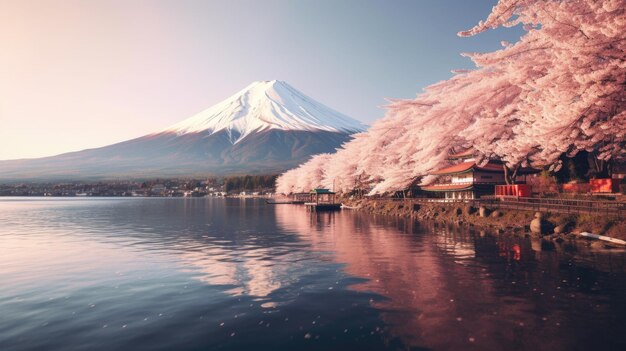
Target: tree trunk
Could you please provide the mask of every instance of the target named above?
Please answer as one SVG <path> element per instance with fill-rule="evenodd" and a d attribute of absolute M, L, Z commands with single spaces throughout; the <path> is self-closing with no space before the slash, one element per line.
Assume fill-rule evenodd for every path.
<path fill-rule="evenodd" d="M 519 164 L 514 166 L 512 170 L 504 164 L 503 163 L 504 175 L 505 181 L 507 185 L 511 185 L 514 184 L 519 170 L 520 166 Z"/>
<path fill-rule="evenodd" d="M 519 164 L 515 166 L 514 171 L 512 175 L 512 183 L 514 184 L 516 180 L 517 175 L 520 168 L 520 165 Z"/>
<path fill-rule="evenodd" d="M 597 158 L 597 153 L 592 151 L 589 155 L 593 162 L 594 173 L 592 177 L 595 178 L 610 178 L 612 174 L 611 169 L 612 171 L 611 162 L 609 161 L 601 160 Z"/>

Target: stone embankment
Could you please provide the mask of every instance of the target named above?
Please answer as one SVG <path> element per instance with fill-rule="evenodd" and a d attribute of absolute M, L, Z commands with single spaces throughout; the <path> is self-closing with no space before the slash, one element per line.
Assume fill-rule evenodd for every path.
<path fill-rule="evenodd" d="M 626 239 L 626 218 L 606 218 L 597 215 L 544 213 L 520 210 L 497 210 L 482 206 L 476 207 L 469 204 L 451 203 L 434 203 L 414 202 L 409 200 L 401 201 L 386 201 L 366 199 L 343 201 L 348 205 L 370 213 L 383 215 L 408 217 L 418 220 L 431 220 L 449 223 L 461 226 L 475 227 L 480 230 L 490 230 L 501 233 L 507 233 L 511 235 L 540 237 L 546 241 L 559 243 L 565 240 L 581 239 L 576 233 L 587 232 L 604 235 L 620 239 Z M 590 245 L 606 245 L 597 243 L 589 242 Z"/>

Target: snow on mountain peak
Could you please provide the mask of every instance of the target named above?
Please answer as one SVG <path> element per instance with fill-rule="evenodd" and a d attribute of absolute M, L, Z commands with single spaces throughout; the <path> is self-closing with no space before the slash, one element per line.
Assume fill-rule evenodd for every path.
<path fill-rule="evenodd" d="M 282 130 L 313 131 L 317 130 L 334 132 L 351 133 L 364 131 L 367 127 L 362 123 L 336 111 L 308 97 L 283 81 L 272 80 L 255 82 L 223 101 L 201 112 L 194 116 L 169 127 L 163 132 L 173 132 L 180 134 L 203 132 L 215 133 L 226 130 L 231 136 L 231 141 L 236 142 L 244 138 L 251 133 L 273 129 Z"/>

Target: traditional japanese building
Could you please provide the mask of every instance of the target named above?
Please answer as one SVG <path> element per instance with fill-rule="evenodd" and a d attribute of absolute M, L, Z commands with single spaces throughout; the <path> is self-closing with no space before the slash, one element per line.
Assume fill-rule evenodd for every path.
<path fill-rule="evenodd" d="M 478 165 L 472 149 L 448 156 L 449 160 L 458 162 L 457 164 L 444 168 L 431 174 L 440 176 L 436 184 L 428 186 L 422 187 L 422 190 L 429 192 L 444 193 L 445 199 L 475 199 L 485 195 L 494 195 L 496 185 L 501 185 L 506 184 L 503 162 L 496 160 L 490 160 L 484 165 Z M 526 169 L 518 171 L 518 177 L 537 172 L 536 170 Z"/>

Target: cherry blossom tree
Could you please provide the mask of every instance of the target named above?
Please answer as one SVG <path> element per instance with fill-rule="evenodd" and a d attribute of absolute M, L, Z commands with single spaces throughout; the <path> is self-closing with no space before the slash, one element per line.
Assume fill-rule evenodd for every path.
<path fill-rule="evenodd" d="M 559 167 L 559 157 L 564 154 L 572 156 L 583 149 L 593 156 L 598 173 L 606 173 L 607 164 L 612 160 L 623 160 L 626 156 L 626 0 L 500 0 L 485 21 L 458 35 L 472 36 L 497 27 L 524 26 L 525 34 L 515 44 L 503 43 L 503 48 L 494 52 L 464 54 L 476 64 L 476 70 L 458 72 L 451 78 L 428 87 L 413 100 L 394 100 L 390 102 L 386 116 L 372 125 L 368 132 L 358 135 L 335 154 L 324 159 L 324 165 L 314 160 L 280 178 L 278 183 L 281 190 L 299 188 L 297 184 L 309 184 L 303 178 L 312 178 L 309 183 L 318 181 L 327 186 L 331 183 L 339 184 L 338 190 L 348 191 L 356 187 L 369 187 L 372 194 L 403 189 L 416 178 L 426 185 L 433 180 L 429 173 L 446 165 L 448 153 L 472 147 L 483 162 L 495 157 L 504 161 L 508 175 L 513 179 L 519 167 Z M 326 171 L 312 170 L 316 167 L 325 167 Z"/>
<path fill-rule="evenodd" d="M 517 110 L 513 134 L 503 142 L 504 150 L 495 152 L 510 164 L 529 162 L 536 166 L 553 164 L 561 154 L 575 155 L 579 150 L 586 150 L 597 157 L 599 168 L 605 167 L 607 160 L 624 157 L 625 149 L 626 65 L 626 1 L 620 0 L 537 1 L 533 0 L 502 0 L 493 9 L 487 20 L 460 35 L 475 35 L 491 28 L 523 24 L 528 31 L 516 44 L 496 52 L 470 55 L 472 59 L 481 70 L 496 68 L 518 77 L 513 83 L 521 89 L 520 99 L 510 106 Z M 480 150 L 487 153 L 495 148 L 484 147 Z"/>
<path fill-rule="evenodd" d="M 308 161 L 297 168 L 282 174 L 277 180 L 277 192 L 279 193 L 288 194 L 296 192 L 307 192 L 314 188 L 319 188 L 322 184 L 323 180 L 325 177 L 325 168 L 329 163 L 331 156 L 330 154 L 319 154 L 314 156 Z"/>

